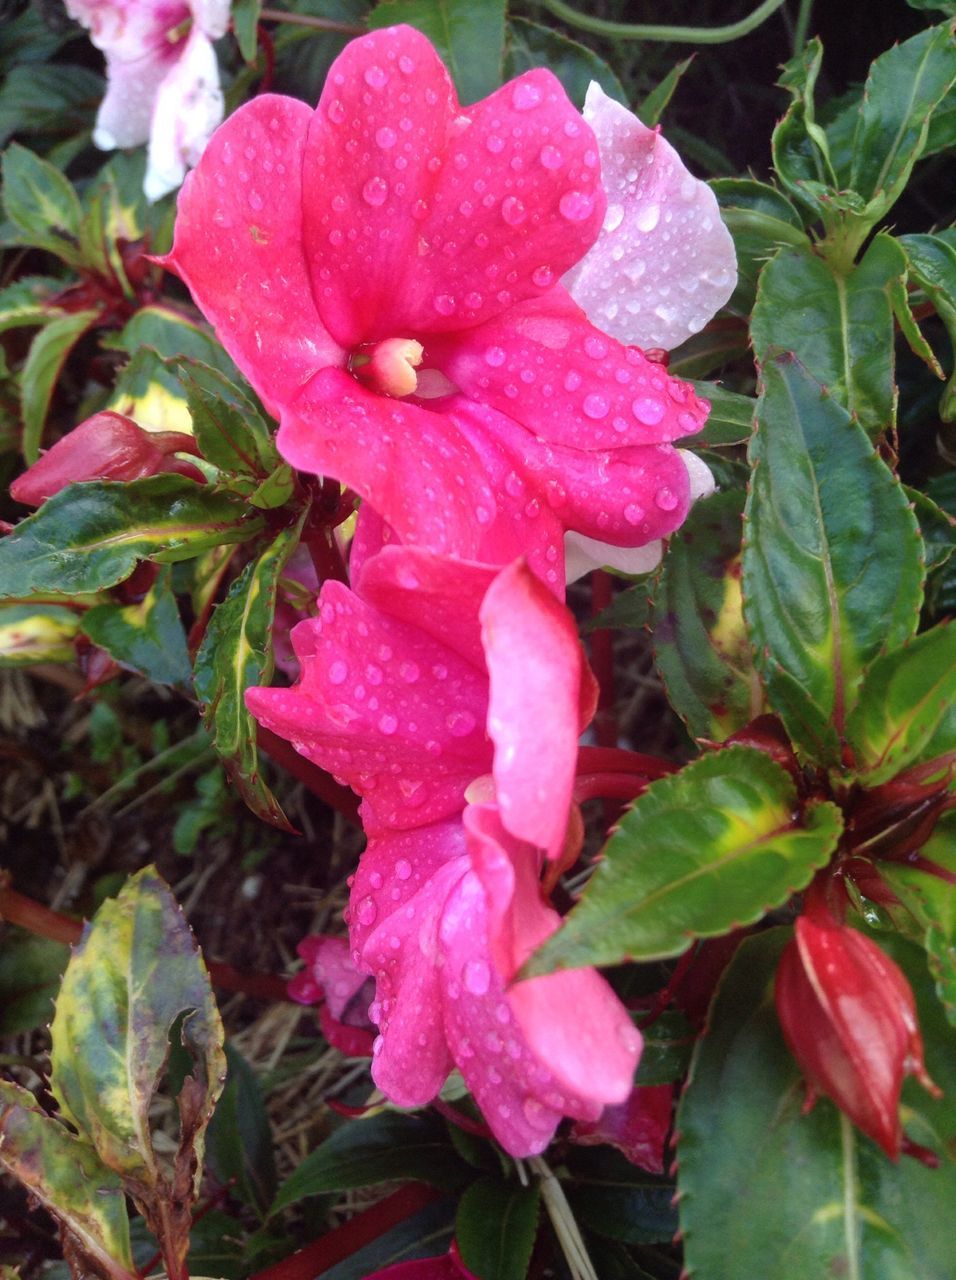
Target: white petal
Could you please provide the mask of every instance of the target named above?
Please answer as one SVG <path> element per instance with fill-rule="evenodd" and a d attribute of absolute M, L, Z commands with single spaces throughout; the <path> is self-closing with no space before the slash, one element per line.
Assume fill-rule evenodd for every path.
<path fill-rule="evenodd" d="M 218 65 L 212 45 L 198 27 L 194 27 L 180 59 L 162 82 L 156 99 L 149 142 L 148 165 L 143 189 L 150 200 L 154 200 L 181 185 L 187 168 L 197 163 L 209 139 L 223 117 L 223 98 L 219 85 Z"/>
<path fill-rule="evenodd" d="M 720 217 L 717 201 L 709 186 L 689 174 L 676 152 L 656 130 L 648 129 L 627 109 L 605 95 L 598 84 L 590 84 L 583 115 L 597 136 L 608 207 L 603 231 L 584 259 L 562 281 L 595 325 L 627 345 L 671 350 L 701 329 L 730 296 L 736 284 L 736 258 L 732 240 Z"/>

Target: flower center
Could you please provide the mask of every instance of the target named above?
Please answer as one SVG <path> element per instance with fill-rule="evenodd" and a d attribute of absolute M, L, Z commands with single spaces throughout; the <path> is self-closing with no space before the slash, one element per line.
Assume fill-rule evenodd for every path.
<path fill-rule="evenodd" d="M 418 376 L 416 370 L 422 361 L 423 349 L 422 344 L 413 339 L 394 337 L 360 350 L 350 358 L 349 367 L 354 376 L 370 389 L 382 394 L 398 398 L 406 397 L 415 393 L 418 387 Z"/>

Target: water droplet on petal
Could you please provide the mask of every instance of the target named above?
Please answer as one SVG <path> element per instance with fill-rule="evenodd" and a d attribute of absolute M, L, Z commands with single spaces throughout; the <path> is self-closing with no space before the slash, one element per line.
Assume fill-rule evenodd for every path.
<path fill-rule="evenodd" d="M 336 99 L 329 103 L 327 110 L 328 117 L 333 124 L 338 124 L 343 122 L 346 117 L 346 110 L 344 105 L 340 100 Z"/>
<path fill-rule="evenodd" d="M 343 660 L 335 660 L 330 665 L 328 669 L 328 678 L 330 683 L 334 685 L 341 685 L 346 679 L 348 675 L 348 666 Z"/>
<path fill-rule="evenodd" d="M 498 154 L 504 149 L 505 143 L 501 137 L 495 134 L 489 134 L 485 141 L 485 145 L 488 151 L 494 154 Z"/>
<path fill-rule="evenodd" d="M 383 89 L 388 80 L 388 75 L 381 67 L 374 65 L 367 68 L 364 73 L 364 79 L 366 84 L 370 87 L 376 89 Z"/>
<path fill-rule="evenodd" d="M 646 425 L 652 426 L 658 424 L 664 416 L 665 408 L 661 402 L 650 398 L 645 397 L 636 399 L 632 402 L 632 410 L 636 418 Z"/>
<path fill-rule="evenodd" d="M 553 171 L 559 169 L 563 163 L 563 155 L 557 148 L 551 145 L 545 145 L 542 149 L 539 157 L 540 161 L 544 168 Z"/>
<path fill-rule="evenodd" d="M 515 86 L 512 96 L 512 106 L 519 111 L 524 111 L 532 109 L 539 105 L 542 99 L 542 91 L 536 84 L 525 81 L 519 81 Z"/>
<path fill-rule="evenodd" d="M 482 959 L 472 959 L 465 964 L 462 977 L 465 988 L 474 995 L 479 996 L 483 995 L 488 991 L 490 984 L 490 972 L 488 964 Z"/>
<path fill-rule="evenodd" d="M 573 222 L 580 222 L 586 220 L 592 212 L 594 207 L 594 196 L 589 193 L 577 191 L 569 191 L 562 196 L 559 202 L 559 213 L 567 220 Z"/>
<path fill-rule="evenodd" d="M 387 126 L 382 126 L 377 131 L 375 135 L 375 139 L 378 146 L 383 149 L 389 149 L 394 146 L 397 140 L 397 135 L 394 130 Z"/>
<path fill-rule="evenodd" d="M 564 388 L 568 391 L 573 391 L 580 387 L 582 380 L 581 374 L 576 370 L 571 369 L 567 374 L 564 380 Z"/>
<path fill-rule="evenodd" d="M 358 905 L 356 911 L 356 915 L 359 922 L 365 926 L 369 926 L 373 924 L 378 916 L 377 907 L 371 896 L 365 896 Z"/>
<path fill-rule="evenodd" d="M 631 503 L 624 507 L 623 514 L 628 523 L 635 526 L 639 525 L 643 519 L 645 514 L 644 509 L 636 503 Z"/>
<path fill-rule="evenodd" d="M 613 232 L 618 228 L 623 220 L 625 212 L 624 207 L 618 204 L 610 204 L 607 209 L 603 225 L 603 229 L 608 232 Z"/>
<path fill-rule="evenodd" d="M 485 353 L 485 360 L 488 365 L 495 368 L 502 366 L 506 358 L 506 354 L 502 348 L 496 346 L 492 346 L 487 349 Z"/>
<path fill-rule="evenodd" d="M 608 343 L 604 338 L 596 334 L 592 334 L 584 340 L 584 349 L 587 355 L 594 359 L 599 360 L 604 358 L 608 352 Z"/>
<path fill-rule="evenodd" d="M 450 733 L 455 737 L 465 737 L 475 729 L 476 722 L 475 717 L 467 711 L 457 711 L 449 714 L 446 718 L 446 724 Z"/>
<path fill-rule="evenodd" d="M 604 418 L 608 413 L 610 406 L 607 397 L 599 393 L 592 393 L 585 397 L 582 407 L 585 415 L 594 420 L 598 420 Z"/>
<path fill-rule="evenodd" d="M 550 287 L 554 279 L 554 271 L 548 266 L 543 265 L 536 268 L 532 274 L 532 281 L 536 286 L 544 288 Z"/>
<path fill-rule="evenodd" d="M 363 186 L 362 195 L 367 204 L 373 207 L 380 207 L 387 198 L 389 190 L 388 185 L 381 177 L 376 175 L 370 178 Z"/>
<path fill-rule="evenodd" d="M 415 64 L 412 58 L 406 55 L 399 56 L 398 63 L 399 69 L 405 74 L 411 74 L 415 69 Z"/>
<path fill-rule="evenodd" d="M 398 725 L 396 717 L 390 714 L 383 714 L 380 719 L 378 725 L 380 731 L 386 736 L 390 736 L 396 732 Z"/>
<path fill-rule="evenodd" d="M 433 300 L 433 306 L 438 313 L 444 316 L 452 316 L 457 308 L 453 297 L 446 294 L 436 296 Z"/>
<path fill-rule="evenodd" d="M 662 511 L 672 511 L 677 507 L 679 500 L 678 496 L 668 487 L 664 485 L 657 493 L 655 499 L 656 504 Z"/>
<path fill-rule="evenodd" d="M 515 196 L 508 196 L 503 201 L 501 207 L 502 218 L 509 226 L 517 226 L 524 222 L 527 215 L 524 204 Z"/>
<path fill-rule="evenodd" d="M 525 1098 L 522 1104 L 522 1111 L 526 1120 L 530 1126 L 539 1130 L 549 1130 L 552 1126 L 553 1120 L 542 1104 L 530 1096 Z"/>
<path fill-rule="evenodd" d="M 414 684 L 419 679 L 420 673 L 419 667 L 413 662 L 405 661 L 400 665 L 399 674 L 405 683 L 410 684 Z"/>
<path fill-rule="evenodd" d="M 407 859 L 399 859 L 395 865 L 395 873 L 398 878 L 403 881 L 407 881 L 412 875 L 412 869 L 411 865 Z"/>

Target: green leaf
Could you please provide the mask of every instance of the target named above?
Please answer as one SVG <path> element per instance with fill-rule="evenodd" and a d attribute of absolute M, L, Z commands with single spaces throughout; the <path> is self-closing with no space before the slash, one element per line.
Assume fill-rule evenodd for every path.
<path fill-rule="evenodd" d="M 92 127 L 96 112 L 104 94 L 103 77 L 84 67 L 59 64 L 42 65 L 32 62 L 27 65 L 13 65 L 0 86 L 0 148 L 15 134 L 36 135 L 62 135 L 66 131 Z M 12 20 L 7 17 L 4 21 L 4 40 L 3 55 L 7 53 L 7 41 Z"/>
<path fill-rule="evenodd" d="M 485 0 L 478 6 L 471 0 L 380 0 L 367 19 L 368 28 L 376 29 L 404 23 L 415 27 L 431 40 L 451 74 L 462 102 L 468 105 L 487 96 L 501 85 L 505 32 L 505 0 Z"/>
<path fill-rule="evenodd" d="M 276 1214 L 308 1197 L 327 1192 L 370 1186 L 395 1179 L 424 1181 L 448 1190 L 465 1185 L 474 1173 L 458 1155 L 438 1117 L 427 1113 L 413 1115 L 385 1111 L 367 1117 L 347 1122 L 304 1159 L 280 1188 L 270 1212 Z"/>
<path fill-rule="evenodd" d="M 75 191 L 64 175 L 54 166 L 15 142 L 7 148 L 2 159 L 3 204 L 7 216 L 19 232 L 20 242 L 51 251 L 73 267 L 81 264 L 78 243 L 81 215 L 81 207 Z"/>
<path fill-rule="evenodd" d="M 168 569 L 162 571 L 141 602 L 129 605 L 105 604 L 86 611 L 82 621 L 82 629 L 91 641 L 107 651 L 120 665 L 139 672 L 154 682 L 168 684 L 184 684 L 189 681 L 191 669 L 182 622 L 171 585 L 171 575 Z"/>
<path fill-rule="evenodd" d="M 879 861 L 878 870 L 924 933 L 923 944 L 926 950 L 930 970 L 936 982 L 936 991 L 951 1024 L 956 1025 L 956 892 L 953 887 L 956 876 L 956 813 L 948 812 L 941 817 L 933 833 L 921 849 L 919 866 L 892 861 Z M 927 864 L 933 864 L 944 872 L 944 877 L 931 873 Z"/>
<path fill-rule="evenodd" d="M 75 611 L 66 607 L 32 604 L 0 605 L 0 668 L 32 665 L 38 663 L 72 661 L 76 655 L 73 642 L 80 628 L 80 619 Z"/>
<path fill-rule="evenodd" d="M 841 740 L 864 670 L 881 652 L 901 646 L 916 630 L 922 594 L 922 556 L 916 521 L 900 486 L 870 445 L 862 429 L 789 353 L 771 360 L 763 367 L 763 391 L 749 453 L 754 475 L 745 513 L 743 565 L 744 611 L 771 706 L 780 714 L 796 746 L 819 764 L 839 765 Z"/>
<path fill-rule="evenodd" d="M 906 496 L 913 505 L 925 551 L 925 561 L 927 573 L 931 573 L 947 564 L 956 548 L 956 520 L 928 495 L 904 485 Z"/>
<path fill-rule="evenodd" d="M 42 434 L 55 384 L 70 352 L 85 332 L 94 326 L 100 317 L 99 310 L 85 310 L 56 316 L 45 325 L 33 340 L 21 374 L 21 397 L 23 424 L 22 451 L 27 464 L 31 464 L 38 459 Z"/>
<path fill-rule="evenodd" d="M 51 277 L 30 276 L 22 278 L 0 291 L 0 333 L 15 328 L 43 325 L 63 312 L 51 301 L 62 288 L 62 282 Z"/>
<path fill-rule="evenodd" d="M 428 1259 L 447 1254 L 453 1237 L 453 1203 L 448 1199 L 442 1199 L 405 1219 L 396 1226 L 380 1235 L 372 1242 L 322 1273 L 321 1280 L 371 1280 L 383 1270 L 416 1259 Z"/>
<path fill-rule="evenodd" d="M 621 1154 L 607 1147 L 595 1149 L 571 1148 L 568 1159 L 570 1177 L 567 1185 L 568 1199 L 575 1217 L 583 1226 L 606 1238 L 632 1244 L 667 1242 L 672 1240 L 677 1230 L 677 1213 L 674 1201 L 673 1183 L 648 1173 L 629 1161 Z"/>
<path fill-rule="evenodd" d="M 773 998 L 773 972 L 790 930 L 773 930 L 744 941 L 720 985 L 678 1114 L 679 1206 L 688 1273 L 709 1280 L 830 1280 L 837 1275 L 862 1280 L 950 1280 L 952 1273 L 951 1207 L 956 1200 L 956 1165 L 953 1154 L 956 1131 L 956 1044 L 930 988 L 918 948 L 902 943 L 892 946 L 893 957 L 904 969 L 916 994 L 929 1072 L 947 1094 L 936 1102 L 910 1080 L 904 1087 L 904 1115 L 915 1138 L 939 1151 L 942 1165 L 934 1171 L 907 1157 L 894 1164 L 825 1098 L 803 1115 L 804 1087 L 778 1027 Z"/>
<path fill-rule="evenodd" d="M 583 107 L 588 87 L 592 80 L 598 82 L 608 95 L 624 105 L 628 103 L 627 94 L 617 76 L 608 64 L 593 51 L 562 33 L 519 17 L 511 17 L 509 21 L 504 73 L 508 80 L 537 67 L 546 66 L 557 76 L 571 100 L 579 109 Z"/>
<path fill-rule="evenodd" d="M 749 179 L 718 179 L 710 183 L 720 205 L 722 218 L 732 235 L 736 251 L 738 270 L 737 284 L 728 305 L 738 315 L 748 318 L 754 306 L 758 277 L 765 263 L 783 244 L 801 249 L 810 247 L 799 213 L 787 197 L 769 185 Z"/>
<path fill-rule="evenodd" d="M 663 113 L 666 109 L 681 79 L 693 62 L 692 56 L 674 65 L 661 82 L 645 97 L 636 113 L 638 117 L 647 127 L 652 128 L 658 124 Z"/>
<path fill-rule="evenodd" d="M 262 6 L 261 0 L 236 0 L 232 9 L 233 30 L 238 43 L 241 55 L 246 63 L 254 63 L 257 53 L 257 29 Z"/>
<path fill-rule="evenodd" d="M 460 1199 L 456 1216 L 455 1237 L 464 1265 L 477 1276 L 497 1280 L 524 1280 L 527 1274 L 538 1226 L 540 1188 L 536 1184 L 526 1187 L 517 1182 L 505 1182 L 496 1178 L 480 1178 L 469 1186 Z"/>
<path fill-rule="evenodd" d="M 265 820 L 290 830 L 282 810 L 260 776 L 255 721 L 245 706 L 245 691 L 252 686 L 269 683 L 273 669 L 271 634 L 279 579 L 299 540 L 307 509 L 296 526 L 280 532 L 258 559 L 250 562 L 232 585 L 226 598 L 215 610 L 195 659 L 194 682 L 206 725 L 226 769 L 250 808 Z"/>
<path fill-rule="evenodd" d="M 642 1032 L 643 1046 L 636 1076 L 634 1084 L 646 1087 L 680 1082 L 686 1074 L 687 1064 L 696 1038 L 695 1031 L 683 1014 L 676 1010 L 663 1012 Z"/>
<path fill-rule="evenodd" d="M 642 628 L 647 624 L 650 614 L 650 603 L 647 584 L 642 582 L 615 595 L 610 604 L 597 615 L 589 619 L 580 628 L 585 635 L 597 630 L 634 629 Z"/>
<path fill-rule="evenodd" d="M 791 350 L 823 386 L 858 419 L 867 432 L 876 436 L 894 426 L 896 397 L 893 361 L 894 329 L 891 299 L 895 282 L 906 271 L 905 257 L 896 241 L 882 233 L 876 236 L 859 264 L 844 274 L 834 273 L 823 259 L 810 250 L 782 249 L 769 262 L 761 274 L 753 316 L 751 337 L 757 361 L 765 363 L 772 348 Z"/>
<path fill-rule="evenodd" d="M 772 140 L 772 152 L 774 169 L 780 181 L 811 218 L 821 217 L 825 207 L 819 196 L 828 185 L 837 186 L 830 164 L 826 135 L 815 119 L 814 95 L 816 82 L 822 64 L 823 46 L 816 36 L 784 66 L 779 83 L 790 91 L 793 100 L 787 112 L 774 129 Z"/>
<path fill-rule="evenodd" d="M 48 1023 L 53 1011 L 53 1003 L 69 953 L 65 945 L 8 925 L 4 931 L 3 945 L 0 949 L 0 1035 L 9 1036 L 44 1026 Z"/>
<path fill-rule="evenodd" d="M 76 1261 L 89 1268 L 88 1274 L 118 1280 L 133 1280 L 134 1270 L 130 1247 L 128 1218 L 122 1187 L 116 1175 L 104 1167 L 91 1146 L 70 1134 L 62 1124 L 42 1112 L 31 1093 L 15 1084 L 0 1079 L 0 1165 L 21 1182 L 61 1224 Z"/>
<path fill-rule="evenodd" d="M 264 477 L 279 465 L 280 461 L 267 424 L 250 396 L 218 370 L 195 360 L 181 358 L 168 362 L 186 393 L 194 432 L 203 457 L 226 473 Z"/>
<path fill-rule="evenodd" d="M 172 1025 L 185 1013 L 180 1036 L 194 1062 L 195 1075 L 187 1078 L 179 1100 L 182 1124 L 180 1152 L 191 1152 L 193 1194 L 202 1176 L 203 1135 L 225 1078 L 222 1026 L 206 970 L 189 926 L 167 885 L 150 866 L 130 878 L 117 898 L 105 901 L 85 930 L 66 970 L 51 1028 L 52 1088 L 64 1114 L 93 1144 L 103 1162 L 134 1186 L 138 1199 L 161 1184 L 162 1172 L 152 1141 L 148 1114 L 166 1066 Z"/>
<path fill-rule="evenodd" d="M 861 101 L 853 142 L 850 173 L 840 176 L 850 188 L 872 202 L 869 212 L 871 225 L 886 214 L 904 189 L 914 166 L 923 151 L 932 114 L 956 79 L 956 43 L 949 23 L 943 23 L 889 49 L 872 63 Z"/>
<path fill-rule="evenodd" d="M 685 524 L 670 539 L 654 592 L 652 632 L 656 662 L 664 681 L 670 702 L 694 737 L 722 740 L 762 712 L 763 698 L 743 620 L 740 580 L 741 520 L 745 495 L 734 491 L 714 495 L 695 504 Z"/>
<path fill-rule="evenodd" d="M 653 783 L 622 818 L 610 838 L 587 889 L 558 932 L 535 953 L 521 976 L 530 977 L 560 969 L 653 960 L 682 954 L 696 937 L 715 937 L 756 921 L 804 886 L 835 849 L 843 825 L 838 808 L 829 802 L 810 805 L 798 820 L 796 791 L 788 773 L 761 752 L 737 745 L 700 758 L 672 776 Z"/>
<path fill-rule="evenodd" d="M 728 391 L 713 383 L 696 381 L 693 385 L 698 395 L 710 402 L 711 408 L 704 429 L 692 437 L 688 442 L 695 450 L 702 448 L 720 448 L 744 443 L 750 438 L 757 403 L 751 397 Z"/>
<path fill-rule="evenodd" d="M 211 365 L 225 375 L 235 375 L 235 368 L 219 344 L 203 325 L 160 304 L 139 308 L 122 330 L 105 341 L 103 346 L 135 355 L 142 347 L 148 347 L 165 359 L 183 358 Z"/>
<path fill-rule="evenodd" d="M 956 347 L 956 246 L 939 235 L 907 235 L 898 239 L 908 259 L 910 278 L 918 284 L 944 324 L 955 349 Z M 940 415 L 944 421 L 956 420 L 956 370 L 953 370 L 941 400 Z"/>
<path fill-rule="evenodd" d="M 223 1186 L 231 1182 L 234 1193 L 263 1218 L 276 1192 L 276 1173 L 270 1124 L 257 1078 L 246 1060 L 232 1044 L 227 1042 L 225 1050 L 228 1067 L 226 1082 L 207 1133 L 207 1155 L 210 1166 Z"/>
<path fill-rule="evenodd" d="M 905 647 L 878 658 L 865 674 L 856 707 L 848 720 L 847 735 L 855 756 L 855 771 L 865 785 L 871 787 L 887 781 L 920 758 L 944 716 L 956 698 L 956 627 L 942 624 L 912 639 Z"/>
<path fill-rule="evenodd" d="M 179 475 L 163 474 L 126 483 L 95 481 L 66 487 L 0 541 L 0 598 L 42 591 L 61 596 L 96 591 L 127 579 L 140 558 L 172 562 L 192 557 L 213 546 L 247 540 L 262 529 L 262 518 L 250 516 L 247 506 L 234 496 L 213 491 Z"/>

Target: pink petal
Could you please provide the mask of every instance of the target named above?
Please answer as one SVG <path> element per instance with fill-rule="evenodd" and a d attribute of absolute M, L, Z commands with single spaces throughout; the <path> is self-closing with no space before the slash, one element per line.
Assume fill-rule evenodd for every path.
<path fill-rule="evenodd" d="M 366 1280 L 474 1280 L 471 1273 L 459 1266 L 449 1254 L 444 1256 L 415 1260 L 398 1264 L 370 1274 Z"/>
<path fill-rule="evenodd" d="M 453 1066 L 442 1023 L 438 927 L 449 894 L 468 868 L 460 823 L 448 823 L 372 840 L 360 863 L 350 899 L 350 929 L 353 946 L 360 952 L 361 965 L 376 978 L 376 993 L 369 1015 L 379 1024 L 380 1035 L 375 1044 L 372 1072 L 375 1082 L 396 1105 L 414 1107 L 432 1101 Z"/>
<path fill-rule="evenodd" d="M 606 1107 L 597 1122 L 578 1121 L 572 1131 L 572 1140 L 581 1145 L 611 1144 L 635 1165 L 653 1174 L 663 1174 L 666 1144 L 671 1125 L 674 1101 L 674 1085 L 635 1086 L 625 1103 Z"/>
<path fill-rule="evenodd" d="M 710 407 L 685 383 L 668 375 L 662 366 L 596 330 L 562 288 L 554 288 L 543 298 L 521 304 L 477 327 L 426 343 L 425 362 L 433 362 L 469 399 L 509 416 L 534 434 L 556 444 L 584 450 L 619 448 L 670 441 L 701 430 Z"/>
<path fill-rule="evenodd" d="M 319 1026 L 326 1041 L 346 1057 L 372 1057 L 375 1038 L 371 1031 L 359 1026 L 351 1025 L 338 1019 L 326 1003 L 319 1007 Z"/>
<path fill-rule="evenodd" d="M 331 68 L 310 132 L 304 174 L 307 243 L 320 310 L 329 328 L 346 347 L 378 339 L 454 329 L 480 322 L 516 301 L 543 292 L 593 244 L 605 209 L 594 138 L 549 71 L 532 71 L 471 108 L 460 108 L 448 74 L 428 40 L 408 27 L 393 27 L 353 41 Z"/>
<path fill-rule="evenodd" d="M 274 414 L 319 368 L 344 363 L 345 356 L 323 329 L 313 298 L 302 242 L 300 173 L 310 111 L 302 102 L 265 94 L 242 106 L 214 135 L 197 169 L 188 177 L 179 196 L 174 245 L 163 264 L 180 275 L 234 360 Z"/>
<path fill-rule="evenodd" d="M 480 608 L 483 642 L 490 679 L 488 730 L 495 747 L 493 770 L 496 798 L 503 824 L 514 835 L 554 857 L 561 851 L 567 827 L 577 759 L 581 696 L 585 665 L 573 617 L 520 561 L 501 571 L 488 591 Z"/>
<path fill-rule="evenodd" d="M 665 444 L 594 452 L 548 444 L 495 411 L 474 404 L 470 416 L 506 446 L 516 461 L 528 490 L 544 506 L 548 506 L 565 530 L 574 530 L 601 541 L 623 546 L 640 546 L 670 533 L 684 521 L 690 502 L 690 480 L 679 450 Z"/>
<path fill-rule="evenodd" d="M 550 1068 L 557 1089 L 568 1096 L 562 1111 L 587 1118 L 587 1106 L 593 1119 L 603 1105 L 623 1102 L 630 1092 L 642 1042 L 627 1013 L 606 981 L 593 969 L 579 969 L 523 981 L 509 987 L 506 1000 L 530 1052 Z M 488 904 L 490 949 L 499 970 L 509 980 L 532 952 L 560 926 L 560 916 L 543 901 L 532 851 L 509 836 L 493 806 L 469 806 L 464 819 L 473 867 Z"/>
<path fill-rule="evenodd" d="M 404 401 L 372 394 L 343 371 L 328 368 L 314 377 L 301 395 L 283 413 L 277 443 L 284 458 L 299 470 L 340 479 L 373 505 L 405 542 L 424 545 L 435 551 L 472 558 L 484 528 L 495 520 L 495 500 L 474 452 L 450 418 Z"/>
<path fill-rule="evenodd" d="M 452 650 L 483 674 L 486 668 L 478 615 L 480 603 L 497 574 L 493 567 L 466 561 L 453 560 L 414 548 L 387 545 L 373 558 L 365 562 L 359 575 L 353 575 L 357 593 L 371 604 L 418 628 Z"/>
<path fill-rule="evenodd" d="M 732 238 L 721 220 L 715 195 L 706 184 L 690 175 L 675 151 L 656 130 L 648 129 L 627 109 L 605 95 L 596 83 L 588 91 L 584 114 L 599 140 L 603 178 L 609 201 L 602 234 L 585 257 L 563 281 L 593 321 L 625 344 L 672 349 L 700 330 L 729 298 L 736 284 L 736 259 Z"/>
<path fill-rule="evenodd" d="M 211 44 L 198 26 L 194 27 L 178 59 L 160 85 L 155 102 L 149 140 L 147 169 L 144 181 L 144 192 L 148 199 L 155 200 L 175 189 L 181 184 L 188 168 L 198 162 L 213 132 L 222 120 L 224 107 L 216 56 Z"/>
<path fill-rule="evenodd" d="M 364 798 L 363 819 L 367 832 L 420 826 L 461 810 L 468 782 L 489 770 L 491 752 L 484 733 L 487 698 L 487 679 L 454 653 L 416 628 L 388 617 L 360 600 L 338 581 L 323 586 L 319 618 L 303 621 L 292 632 L 293 645 L 303 673 L 298 684 L 291 689 L 251 688 L 245 696 L 248 708 L 261 724 L 290 741 L 300 753 L 347 782 Z"/>
<path fill-rule="evenodd" d="M 344 938 L 318 935 L 311 935 L 301 941 L 296 949 L 306 963 L 311 976 L 323 989 L 326 1002 L 336 1018 L 342 1018 L 348 1007 L 365 985 L 368 977 L 356 968 L 352 960 L 349 944 Z"/>

